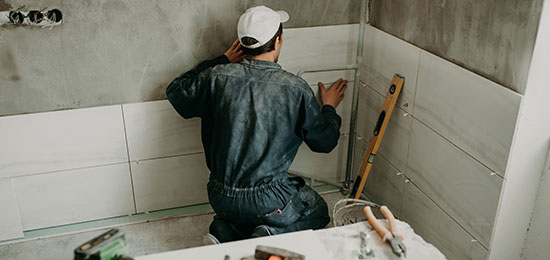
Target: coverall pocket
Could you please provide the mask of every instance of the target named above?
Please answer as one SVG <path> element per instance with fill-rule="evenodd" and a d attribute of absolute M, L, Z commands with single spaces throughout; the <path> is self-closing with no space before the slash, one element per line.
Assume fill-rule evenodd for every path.
<path fill-rule="evenodd" d="M 305 203 L 296 194 L 287 204 L 283 209 L 276 209 L 269 213 L 259 216 L 258 215 L 260 223 L 266 225 L 271 226 L 282 227 L 287 226 L 297 221 L 303 214 L 307 207 Z"/>

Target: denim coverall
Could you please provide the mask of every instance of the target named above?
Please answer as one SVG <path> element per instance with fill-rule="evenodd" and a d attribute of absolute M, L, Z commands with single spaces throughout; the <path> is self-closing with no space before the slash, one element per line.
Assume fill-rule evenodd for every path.
<path fill-rule="evenodd" d="M 308 84 L 301 78 L 285 71 L 277 63 L 246 58 L 241 63 L 230 63 L 226 56 L 222 55 L 214 59 L 202 62 L 194 69 L 185 73 L 173 81 L 166 90 L 168 99 L 177 112 L 184 118 L 200 117 L 202 139 L 207 165 L 211 173 L 207 187 L 209 200 L 216 214 L 214 221 L 221 219 L 231 224 L 234 234 L 215 234 L 221 242 L 249 238 L 252 231 L 257 225 L 267 225 L 271 234 L 276 234 L 301 230 L 323 228 L 330 221 L 326 202 L 299 177 L 288 178 L 288 170 L 303 140 L 313 152 L 329 153 L 337 144 L 340 133 L 341 119 L 332 106 L 326 105 L 321 108 Z"/>

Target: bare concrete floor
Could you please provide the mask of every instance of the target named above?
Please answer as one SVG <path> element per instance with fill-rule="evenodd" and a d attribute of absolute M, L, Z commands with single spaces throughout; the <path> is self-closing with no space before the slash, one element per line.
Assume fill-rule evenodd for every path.
<path fill-rule="evenodd" d="M 208 232 L 208 228 L 214 214 L 212 212 L 198 215 L 175 217 L 141 223 L 124 225 L 119 227 L 126 235 L 126 240 L 129 246 L 130 255 L 137 256 L 156 253 L 199 246 L 202 246 L 202 236 Z M 11 244 L 0 246 L 0 259 L 5 260 L 41 259 L 46 260 L 50 260 L 72 259 L 74 249 L 84 242 L 104 232 L 109 229 L 98 229 L 98 230 L 82 232 L 74 234 L 62 235 L 22 242 L 15 242 Z M 336 202 L 345 197 L 339 192 L 332 192 L 321 194 L 328 204 L 330 214 L 332 214 L 332 208 Z"/>

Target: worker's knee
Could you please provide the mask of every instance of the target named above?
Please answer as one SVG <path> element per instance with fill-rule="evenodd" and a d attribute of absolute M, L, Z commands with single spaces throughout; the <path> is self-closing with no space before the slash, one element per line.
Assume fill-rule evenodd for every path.
<path fill-rule="evenodd" d="M 306 206 L 306 210 L 305 210 L 303 215 L 303 219 L 310 221 L 311 225 L 310 229 L 317 229 L 324 228 L 330 221 L 328 206 L 324 199 L 314 190 L 310 186 L 305 186 L 299 191 L 299 196 Z"/>

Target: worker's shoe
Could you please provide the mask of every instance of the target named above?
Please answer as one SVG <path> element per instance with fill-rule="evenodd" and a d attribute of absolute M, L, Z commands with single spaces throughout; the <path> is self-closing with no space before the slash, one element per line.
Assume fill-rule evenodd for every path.
<path fill-rule="evenodd" d="M 247 238 L 237 231 L 240 229 L 223 218 L 216 215 L 213 221 L 210 225 L 209 230 L 209 234 L 216 238 L 219 243 L 223 243 L 228 242 L 239 240 Z"/>
<path fill-rule="evenodd" d="M 220 241 L 213 235 L 209 233 L 203 236 L 203 244 L 205 245 L 209 245 L 220 244 Z"/>
<path fill-rule="evenodd" d="M 262 225 L 258 226 L 252 231 L 251 236 L 253 238 L 260 237 L 269 236 L 273 235 L 273 233 L 269 228 L 269 227 L 265 225 Z"/>

